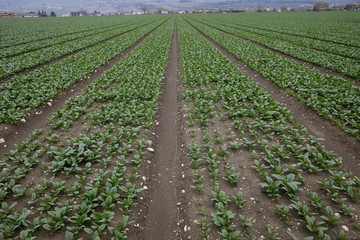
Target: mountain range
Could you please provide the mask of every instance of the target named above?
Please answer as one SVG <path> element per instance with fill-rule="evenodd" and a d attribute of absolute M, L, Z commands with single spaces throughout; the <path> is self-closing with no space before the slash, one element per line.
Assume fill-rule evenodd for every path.
<path fill-rule="evenodd" d="M 21 13 L 32 11 L 44 10 L 49 12 L 53 11 L 58 14 L 72 11 L 85 10 L 89 12 L 97 11 L 103 13 L 129 12 L 134 11 L 140 11 L 141 7 L 143 4 L 147 5 L 149 11 L 154 11 L 159 5 L 170 11 L 187 10 L 194 10 L 207 9 L 214 10 L 223 8 L 224 9 L 234 8 L 235 9 L 243 9 L 249 7 L 253 8 L 259 5 L 275 8 L 285 5 L 292 7 L 298 7 L 301 5 L 306 4 L 311 5 L 317 0 L 172 0 L 168 1 L 160 0 L 62 0 L 58 1 L 54 0 L 0 0 L 0 11 L 6 10 Z M 338 4 L 353 2 L 350 0 L 328 0 L 329 4 L 340 3 Z"/>

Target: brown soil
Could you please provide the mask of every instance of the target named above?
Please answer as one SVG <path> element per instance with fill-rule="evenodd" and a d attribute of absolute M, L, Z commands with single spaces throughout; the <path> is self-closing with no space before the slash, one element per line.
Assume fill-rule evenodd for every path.
<path fill-rule="evenodd" d="M 86 76 L 80 81 L 74 84 L 54 97 L 50 107 L 47 103 L 37 108 L 30 113 L 25 118 L 26 122 L 20 122 L 14 125 L 10 124 L 0 124 L 0 138 L 5 138 L 5 143 L 0 145 L 0 158 L 4 157 L 4 154 L 15 148 L 14 145 L 20 143 L 26 139 L 34 130 L 40 128 L 49 129 L 46 123 L 47 119 L 51 117 L 53 113 L 62 108 L 67 100 L 74 96 L 78 95 L 80 93 L 90 84 L 96 79 L 100 77 L 103 73 L 110 69 L 136 47 L 148 36 L 156 29 L 161 25 L 159 25 L 146 34 L 132 45 L 102 66 L 97 69 L 90 75 Z"/>
<path fill-rule="evenodd" d="M 357 157 L 360 151 L 360 146 L 357 139 L 344 131 L 316 113 L 314 110 L 287 94 L 286 90 L 281 88 L 261 75 L 257 72 L 242 62 L 216 42 L 207 36 L 198 29 L 192 25 L 200 33 L 220 51 L 230 59 L 234 63 L 238 66 L 241 71 L 245 73 L 256 82 L 273 97 L 276 101 L 281 103 L 292 112 L 297 119 L 299 124 L 303 125 L 308 131 L 312 135 L 318 138 L 324 138 L 323 144 L 327 149 L 332 151 L 343 158 L 343 162 L 345 167 L 356 176 L 360 177 L 360 164 L 357 160 Z"/>
<path fill-rule="evenodd" d="M 159 100 L 158 116 L 156 118 L 157 127 L 155 127 L 154 152 L 148 171 L 150 176 L 148 189 L 148 197 L 146 201 L 146 215 L 140 225 L 144 224 L 144 231 L 136 233 L 136 239 L 152 239 L 157 240 L 164 239 L 186 239 L 186 233 L 182 231 L 187 224 L 188 227 L 187 199 L 189 196 L 189 190 L 185 178 L 185 168 L 184 170 L 186 156 L 182 149 L 183 143 L 181 132 L 181 128 L 182 120 L 180 110 L 181 87 L 180 78 L 180 63 L 178 51 L 178 46 L 177 27 L 175 23 L 169 61 L 165 75 L 164 82 Z M 135 239 L 130 235 L 129 239 Z"/>

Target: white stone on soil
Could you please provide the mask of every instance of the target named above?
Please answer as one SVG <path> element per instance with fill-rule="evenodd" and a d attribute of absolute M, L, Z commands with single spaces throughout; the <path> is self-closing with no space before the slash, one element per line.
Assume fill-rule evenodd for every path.
<path fill-rule="evenodd" d="M 347 232 L 349 231 L 349 229 L 346 225 L 342 225 L 342 229 Z"/>
<path fill-rule="evenodd" d="M 0 144 L 5 143 L 5 142 L 4 138 L 0 138 Z"/>

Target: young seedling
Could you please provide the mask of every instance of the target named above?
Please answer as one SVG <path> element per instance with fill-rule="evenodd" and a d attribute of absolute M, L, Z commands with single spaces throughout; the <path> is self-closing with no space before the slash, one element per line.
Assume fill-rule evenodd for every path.
<path fill-rule="evenodd" d="M 269 225 L 266 226 L 267 230 L 267 236 L 269 240 L 280 240 L 281 238 L 279 234 L 275 232 L 274 232 L 273 228 Z"/>
<path fill-rule="evenodd" d="M 290 225 L 291 224 L 290 217 L 291 213 L 290 212 L 291 206 L 283 205 L 284 204 L 280 205 L 276 205 L 276 213 L 279 214 L 280 218 L 286 222 L 286 223 Z"/>
<path fill-rule="evenodd" d="M 248 232 L 250 228 L 253 224 L 253 218 L 248 218 L 245 216 L 241 214 L 239 214 L 239 217 L 241 221 L 241 225 L 244 227 L 247 232 Z"/>
<path fill-rule="evenodd" d="M 233 196 L 233 200 L 236 205 L 239 209 L 243 209 L 245 207 L 245 203 L 248 202 L 244 199 L 243 194 L 243 192 L 238 192 L 237 195 Z"/>

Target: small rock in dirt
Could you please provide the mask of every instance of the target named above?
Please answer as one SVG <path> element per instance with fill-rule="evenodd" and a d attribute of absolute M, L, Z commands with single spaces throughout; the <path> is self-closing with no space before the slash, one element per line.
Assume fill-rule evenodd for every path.
<path fill-rule="evenodd" d="M 25 123 L 26 121 L 26 119 L 22 118 L 20 121 Z"/>
<path fill-rule="evenodd" d="M 52 105 L 52 103 L 51 102 L 47 102 L 47 105 L 51 107 Z"/>
<path fill-rule="evenodd" d="M 340 214 L 336 212 L 334 215 L 336 216 L 340 216 Z"/>
<path fill-rule="evenodd" d="M 6 146 L 8 145 L 4 145 L 4 148 L 8 147 Z"/>
<path fill-rule="evenodd" d="M 146 180 L 146 177 L 144 176 L 143 175 L 142 179 L 145 183 Z"/>
<path fill-rule="evenodd" d="M 185 190 L 183 190 L 180 192 L 184 194 L 185 192 Z"/>
<path fill-rule="evenodd" d="M 148 151 L 153 152 L 154 152 L 154 149 L 152 148 L 147 148 Z"/>
<path fill-rule="evenodd" d="M 0 138 L 0 144 L 5 143 L 5 142 L 4 138 Z"/>
<path fill-rule="evenodd" d="M 177 206 L 180 206 L 182 204 L 179 202 L 178 201 Z"/>
<path fill-rule="evenodd" d="M 148 145 L 152 145 L 153 142 L 151 140 L 147 140 Z"/>
<path fill-rule="evenodd" d="M 147 186 L 144 186 L 143 189 L 146 190 L 148 189 Z"/>
<path fill-rule="evenodd" d="M 346 225 L 342 225 L 342 229 L 347 232 L 349 231 L 349 229 Z"/>

